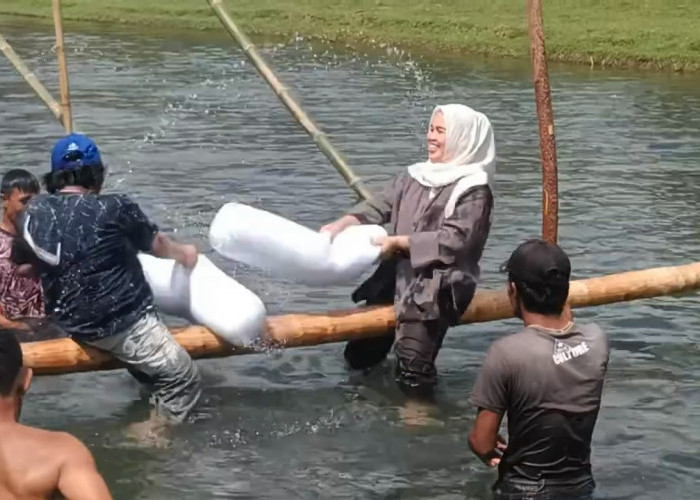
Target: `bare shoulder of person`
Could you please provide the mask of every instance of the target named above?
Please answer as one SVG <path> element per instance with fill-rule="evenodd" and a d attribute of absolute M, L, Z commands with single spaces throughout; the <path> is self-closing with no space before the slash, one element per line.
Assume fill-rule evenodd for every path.
<path fill-rule="evenodd" d="M 57 489 L 67 500 L 112 500 L 111 495 L 103 478 L 97 469 L 95 461 L 90 451 L 79 439 L 67 433 L 55 433 L 54 438 L 55 448 L 60 454 L 62 458 L 59 471 Z"/>

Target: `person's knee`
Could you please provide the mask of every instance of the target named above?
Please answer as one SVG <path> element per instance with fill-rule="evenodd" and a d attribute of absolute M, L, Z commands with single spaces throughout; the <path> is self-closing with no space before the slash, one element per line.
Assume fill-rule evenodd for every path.
<path fill-rule="evenodd" d="M 177 342 L 165 325 L 158 324 L 148 332 L 149 340 L 143 351 L 143 360 L 139 368 L 153 379 L 165 379 L 169 381 L 178 380 L 199 381 L 201 377 L 198 368 L 188 352 Z"/>

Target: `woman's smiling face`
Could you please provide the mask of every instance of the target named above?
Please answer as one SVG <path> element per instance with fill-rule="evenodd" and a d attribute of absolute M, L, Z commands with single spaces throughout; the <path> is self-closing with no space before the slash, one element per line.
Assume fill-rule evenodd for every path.
<path fill-rule="evenodd" d="M 446 127 L 445 122 L 443 111 L 437 111 L 434 115 L 429 126 L 427 137 L 428 157 L 431 162 L 436 163 L 445 161 Z"/>

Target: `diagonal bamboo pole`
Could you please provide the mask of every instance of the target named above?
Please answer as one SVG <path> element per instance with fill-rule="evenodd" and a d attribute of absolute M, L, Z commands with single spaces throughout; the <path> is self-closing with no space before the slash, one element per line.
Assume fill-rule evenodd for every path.
<path fill-rule="evenodd" d="M 539 126 L 539 134 L 541 155 L 543 187 L 543 208 L 542 229 L 543 239 L 552 243 L 557 243 L 558 227 L 558 189 L 556 147 L 551 95 L 548 74 L 545 40 L 542 24 L 542 9 L 541 0 L 527 0 L 530 47 L 537 114 Z"/>
<path fill-rule="evenodd" d="M 61 120 L 62 118 L 61 108 L 58 102 L 54 99 L 46 88 L 41 83 L 36 76 L 24 63 L 12 48 L 4 37 L 0 33 L 0 50 L 13 65 L 18 72 L 30 86 L 55 117 L 56 119 Z"/>
<path fill-rule="evenodd" d="M 377 336 L 383 334 L 395 324 L 395 314 L 393 306 L 376 306 L 316 314 L 292 314 L 270 317 L 267 323 L 267 336 L 274 342 L 286 347 L 301 347 Z M 574 308 L 587 307 L 682 293 L 700 289 L 700 261 L 686 265 L 640 270 L 575 281 L 570 284 L 569 305 Z M 120 368 L 120 364 L 105 352 L 81 345 L 69 339 L 58 339 L 23 344 L 24 363 L 39 375 L 49 375 L 65 373 Z M 176 339 L 194 358 L 208 358 L 250 353 L 250 350 L 233 348 L 203 326 L 190 326 L 173 330 Z M 483 322 L 513 318 L 513 311 L 505 290 L 488 290 L 477 292 L 467 311 L 461 319 L 462 323 Z"/>
<path fill-rule="evenodd" d="M 258 52 L 255 46 L 238 27 L 225 9 L 221 0 L 207 0 L 209 4 L 223 25 L 258 71 L 293 116 L 312 138 L 317 146 L 331 162 L 348 184 L 362 199 L 367 200 L 371 199 L 372 195 L 364 186 L 361 179 L 355 174 L 329 140 L 325 133 L 323 133 L 290 95 L 287 89 L 277 77 L 274 72 Z"/>
<path fill-rule="evenodd" d="M 64 47 L 64 41 L 60 0 L 53 0 L 53 12 L 56 40 L 56 50 L 58 58 L 59 68 L 59 77 L 61 101 L 62 121 L 67 134 L 73 132 L 73 125 L 67 65 Z"/>

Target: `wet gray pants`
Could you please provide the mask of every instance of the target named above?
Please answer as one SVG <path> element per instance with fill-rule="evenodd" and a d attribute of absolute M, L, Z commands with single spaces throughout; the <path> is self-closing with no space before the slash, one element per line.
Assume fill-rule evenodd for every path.
<path fill-rule="evenodd" d="M 132 375 L 151 390 L 150 402 L 160 416 L 178 422 L 183 421 L 194 407 L 201 396 L 201 378 L 196 365 L 184 348 L 177 343 L 171 333 L 155 313 L 148 313 L 127 330 L 121 333 L 86 343 L 110 354 L 126 364 Z"/>

